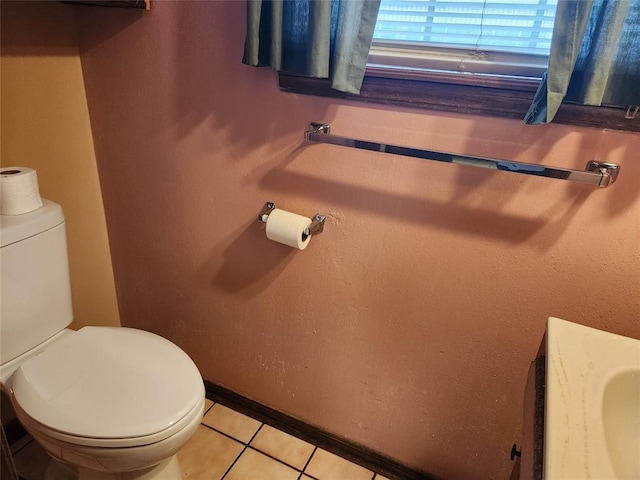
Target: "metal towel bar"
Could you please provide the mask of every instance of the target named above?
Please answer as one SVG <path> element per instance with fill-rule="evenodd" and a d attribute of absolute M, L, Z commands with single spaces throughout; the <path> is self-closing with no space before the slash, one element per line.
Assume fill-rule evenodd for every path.
<path fill-rule="evenodd" d="M 330 125 L 321 123 L 311 123 L 309 129 L 305 133 L 305 139 L 309 142 L 324 143 L 378 152 L 405 156 L 427 160 L 452 163 L 516 173 L 559 179 L 601 187 L 606 187 L 614 183 L 617 178 L 620 168 L 617 164 L 592 161 L 588 162 L 584 171 L 568 169 L 518 162 L 430 151 L 413 148 L 348 138 L 330 134 Z"/>

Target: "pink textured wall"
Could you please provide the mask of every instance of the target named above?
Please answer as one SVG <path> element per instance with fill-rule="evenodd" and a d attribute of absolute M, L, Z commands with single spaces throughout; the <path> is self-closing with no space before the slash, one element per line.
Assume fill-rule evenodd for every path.
<path fill-rule="evenodd" d="M 546 318 L 552 315 L 639 338 L 640 236 L 640 135 L 560 126 L 527 127 L 513 121 L 388 108 L 280 93 L 273 71 L 242 66 L 245 3 L 240 1 L 220 2 L 155 2 L 147 13 L 77 7 L 81 55 L 110 238 L 122 324 L 156 331 L 178 343 L 194 358 L 205 378 L 416 467 L 449 479 L 505 479 L 510 474 L 510 445 L 519 439 L 522 397 L 526 373 L 544 332 Z M 336 134 L 442 150 L 581 169 L 590 158 L 622 164 L 621 176 L 613 188 L 598 190 L 558 181 L 380 155 L 324 145 L 303 146 L 303 132 L 310 121 L 329 121 Z M 302 253 L 267 240 L 255 217 L 267 199 L 285 209 L 310 216 L 317 212 L 328 215 L 326 229 Z"/>

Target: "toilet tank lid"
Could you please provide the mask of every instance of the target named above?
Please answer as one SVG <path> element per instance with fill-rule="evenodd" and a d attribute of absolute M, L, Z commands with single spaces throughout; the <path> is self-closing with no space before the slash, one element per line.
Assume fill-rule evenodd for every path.
<path fill-rule="evenodd" d="M 150 436 L 167 429 L 184 417 L 203 397 L 202 379 L 196 366 L 186 353 L 170 341 L 146 331 L 122 327 L 85 327 L 53 344 L 17 369 L 12 378 L 12 384 L 15 401 L 31 418 L 51 429 L 78 437 L 116 439 Z"/>
<path fill-rule="evenodd" d="M 49 200 L 43 199 L 43 206 L 31 212 L 18 215 L 0 215 L 0 229 L 1 247 L 15 243 L 43 232 L 55 227 L 64 222 L 64 214 L 61 206 Z"/>

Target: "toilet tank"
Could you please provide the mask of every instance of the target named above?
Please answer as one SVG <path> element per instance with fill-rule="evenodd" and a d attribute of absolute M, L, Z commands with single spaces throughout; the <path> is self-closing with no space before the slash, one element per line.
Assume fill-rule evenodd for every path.
<path fill-rule="evenodd" d="M 73 319 L 63 208 L 53 202 L 43 199 L 43 206 L 32 212 L 19 215 L 0 215 L 1 236 L 0 267 L 0 356 L 2 364 L 28 351 L 67 327 Z"/>

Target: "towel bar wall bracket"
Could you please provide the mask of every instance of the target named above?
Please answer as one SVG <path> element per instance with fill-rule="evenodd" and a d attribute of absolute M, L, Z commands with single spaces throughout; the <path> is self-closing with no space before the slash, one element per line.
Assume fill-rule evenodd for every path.
<path fill-rule="evenodd" d="M 309 129 L 305 133 L 306 142 L 324 143 L 347 147 L 428 160 L 451 163 L 510 172 L 565 180 L 600 187 L 606 187 L 616 182 L 621 166 L 612 163 L 593 161 L 588 161 L 585 170 L 576 170 L 526 163 L 462 155 L 439 152 L 355 139 L 332 135 L 330 125 L 325 123 L 311 122 Z"/>
<path fill-rule="evenodd" d="M 590 172 L 599 172 L 605 175 L 610 175 L 610 182 L 605 185 L 599 185 L 605 187 L 615 182 L 617 179 L 620 168 L 619 165 L 616 164 L 591 160 L 587 162 L 585 171 Z"/>

